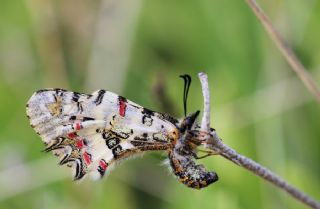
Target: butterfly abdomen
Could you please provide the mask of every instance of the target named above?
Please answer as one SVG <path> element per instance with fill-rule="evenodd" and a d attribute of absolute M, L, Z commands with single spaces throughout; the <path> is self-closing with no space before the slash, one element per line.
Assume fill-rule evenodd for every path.
<path fill-rule="evenodd" d="M 216 173 L 212 171 L 207 171 L 203 165 L 199 165 L 195 163 L 189 155 L 181 155 L 176 152 L 173 150 L 169 152 L 169 159 L 170 165 L 174 174 L 177 176 L 178 180 L 187 186 L 192 188 L 199 189 L 206 187 L 212 183 L 216 182 L 218 179 L 218 177 Z"/>

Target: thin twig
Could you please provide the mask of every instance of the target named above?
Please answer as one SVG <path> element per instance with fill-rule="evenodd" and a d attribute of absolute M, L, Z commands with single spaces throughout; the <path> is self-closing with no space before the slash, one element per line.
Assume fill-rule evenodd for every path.
<path fill-rule="evenodd" d="M 320 91 L 315 83 L 306 69 L 297 57 L 293 51 L 277 31 L 272 24 L 270 20 L 255 0 L 246 0 L 247 3 L 253 11 L 264 27 L 273 41 L 274 41 L 276 45 L 292 68 L 292 69 L 299 77 L 305 85 L 309 91 L 313 94 L 317 101 L 320 102 Z"/>
<path fill-rule="evenodd" d="M 199 73 L 199 77 L 201 82 L 203 92 L 204 100 L 204 115 L 203 119 L 202 123 L 207 125 L 201 126 L 201 130 L 210 133 L 210 137 L 207 141 L 207 148 L 212 150 L 216 153 L 218 153 L 225 158 L 240 166 L 245 168 L 255 174 L 272 183 L 279 188 L 285 191 L 293 197 L 298 200 L 314 209 L 320 209 L 320 203 L 315 200 L 309 196 L 291 185 L 283 179 L 268 169 L 262 166 L 256 162 L 242 155 L 237 153 L 236 151 L 224 144 L 218 136 L 215 130 L 210 130 L 210 112 L 205 112 L 211 109 L 206 106 L 210 106 L 209 97 L 209 89 L 208 84 L 207 75 L 203 73 Z"/>
<path fill-rule="evenodd" d="M 204 108 L 202 120 L 201 125 L 201 130 L 203 130 L 208 132 L 210 129 L 210 95 L 208 89 L 208 76 L 204 73 L 200 72 L 198 75 L 201 82 L 202 89 L 204 100 Z"/>

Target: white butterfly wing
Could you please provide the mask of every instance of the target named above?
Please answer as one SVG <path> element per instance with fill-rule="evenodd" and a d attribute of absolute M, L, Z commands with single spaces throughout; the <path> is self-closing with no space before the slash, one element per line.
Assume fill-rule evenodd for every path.
<path fill-rule="evenodd" d="M 89 173 L 95 178 L 104 176 L 107 170 L 110 171 L 110 167 L 120 159 L 125 158 L 133 154 L 148 150 L 165 150 L 178 138 L 178 131 L 174 123 L 177 121 L 165 115 L 148 110 L 130 101 L 111 92 L 103 90 L 99 90 L 90 95 L 67 91 L 62 89 L 45 89 L 37 92 L 31 97 L 27 104 L 27 115 L 30 120 L 30 124 L 41 137 L 46 146 L 45 151 L 51 151 L 56 155 L 60 157 L 60 164 L 66 164 L 74 169 L 74 177 L 77 181 Z"/>

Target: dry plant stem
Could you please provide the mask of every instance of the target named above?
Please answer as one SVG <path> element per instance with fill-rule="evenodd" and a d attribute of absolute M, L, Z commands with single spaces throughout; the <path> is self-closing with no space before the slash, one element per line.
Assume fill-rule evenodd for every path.
<path fill-rule="evenodd" d="M 320 204 L 310 197 L 296 188 L 291 185 L 283 179 L 271 171 L 252 160 L 244 156 L 239 154 L 234 150 L 223 143 L 219 138 L 216 133 L 211 133 L 214 137 L 214 144 L 212 144 L 212 149 L 219 153 L 225 158 L 229 160 L 242 167 L 243 167 L 266 180 L 272 183 L 276 186 L 284 190 L 296 199 L 311 207 L 311 208 L 320 209 Z"/>
<path fill-rule="evenodd" d="M 289 64 L 305 85 L 309 91 L 313 94 L 317 101 L 320 102 L 320 91 L 315 83 L 306 69 L 296 56 L 292 50 L 289 46 L 277 31 L 274 27 L 271 22 L 267 16 L 257 3 L 255 0 L 246 0 L 247 3 L 253 11 L 264 27 L 273 41 L 274 41 L 276 45 L 279 49 Z"/>
<path fill-rule="evenodd" d="M 202 90 L 202 91 L 204 95 L 204 108 L 202 120 L 201 125 L 201 129 L 204 130 L 210 130 L 210 95 L 210 91 L 208 91 L 208 78 L 206 74 L 201 72 L 198 75 L 201 82 Z"/>
<path fill-rule="evenodd" d="M 296 188 L 292 186 L 283 179 L 271 171 L 252 160 L 244 156 L 239 154 L 234 150 L 223 143 L 214 130 L 210 130 L 210 113 L 205 113 L 207 110 L 211 109 L 205 106 L 210 105 L 210 98 L 204 98 L 209 96 L 209 90 L 207 76 L 203 73 L 199 73 L 199 77 L 201 82 L 203 93 L 204 99 L 204 116 L 202 121 L 201 130 L 205 132 L 210 133 L 210 138 L 208 138 L 206 148 L 212 150 L 216 153 L 218 153 L 225 158 L 240 166 L 245 168 L 255 174 L 272 183 L 279 188 L 286 191 L 289 194 L 296 199 L 309 206 L 316 209 L 320 209 L 320 203 L 315 200 L 304 193 L 300 191 Z M 203 121 L 207 119 L 209 121 Z"/>

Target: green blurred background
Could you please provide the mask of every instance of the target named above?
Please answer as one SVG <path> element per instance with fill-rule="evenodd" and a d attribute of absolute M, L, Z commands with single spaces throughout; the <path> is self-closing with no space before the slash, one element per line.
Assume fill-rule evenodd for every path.
<path fill-rule="evenodd" d="M 86 180 L 79 183 L 73 182 L 68 168 L 58 166 L 55 156 L 41 153 L 43 146 L 39 137 L 30 127 L 25 114 L 25 104 L 35 90 L 50 87 L 58 87 L 88 93 L 100 88 L 108 89 L 151 109 L 169 113 L 176 117 L 183 116 L 182 92 L 184 84 L 178 75 L 189 73 L 193 78 L 189 99 L 189 112 L 202 109 L 202 97 L 197 72 L 206 71 L 209 76 L 212 101 L 212 123 L 226 144 L 266 166 L 285 178 L 291 183 L 317 199 L 320 197 L 320 150 L 319 105 L 297 78 L 267 35 L 244 1 L 194 0 L 175 1 L 152 0 L 113 0 L 106 1 L 64 0 L 1 0 L 0 5 L 0 208 L 42 208 L 67 209 L 90 208 L 135 209 L 200 208 L 230 209 L 307 208 L 283 192 L 245 170 L 218 156 L 201 160 L 208 168 L 213 169 L 220 175 L 220 181 L 200 191 L 190 189 L 177 182 L 162 163 L 165 157 L 162 153 L 151 153 L 126 162 L 113 171 L 107 178 L 97 182 Z M 316 82 L 320 84 L 320 0 L 281 0 L 258 1 L 309 70 Z"/>

